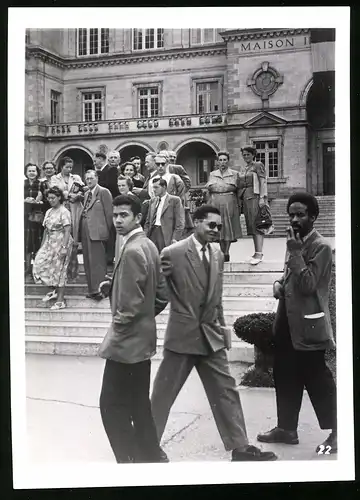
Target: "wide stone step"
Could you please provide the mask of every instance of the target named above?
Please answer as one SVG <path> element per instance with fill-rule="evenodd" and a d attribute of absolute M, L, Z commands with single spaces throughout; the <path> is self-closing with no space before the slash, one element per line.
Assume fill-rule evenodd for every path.
<path fill-rule="evenodd" d="M 97 356 L 99 346 L 104 338 L 100 337 L 69 337 L 47 336 L 47 337 L 27 335 L 25 345 L 26 353 L 39 354 L 53 354 L 62 355 L 85 356 Z M 227 351 L 228 358 L 230 362 L 236 362 L 253 363 L 254 359 L 254 350 L 252 345 L 243 342 L 236 338 L 233 342 L 231 351 Z M 157 351 L 155 355 L 152 359 L 162 359 L 163 347 L 163 339 L 158 339 L 157 346 Z"/>
<path fill-rule="evenodd" d="M 49 313 L 49 315 L 42 311 L 40 318 L 37 314 L 30 311 L 26 311 L 25 330 L 26 334 L 36 335 L 75 336 L 85 336 L 92 337 L 103 336 L 109 327 L 111 321 L 111 317 L 109 313 L 102 313 L 102 319 L 94 320 L 92 315 L 81 313 L 75 314 L 69 310 L 67 315 L 63 309 L 57 313 L 62 316 L 55 319 L 53 316 L 54 312 Z M 225 321 L 228 326 L 232 326 L 237 318 L 260 311 L 264 312 L 264 309 L 257 309 L 246 310 L 239 310 L 225 311 L 224 314 Z M 164 329 L 168 320 L 168 313 L 164 312 L 155 317 L 158 330 Z M 268 312 L 275 310 L 269 308 Z M 95 312 L 94 315 L 99 314 Z"/>

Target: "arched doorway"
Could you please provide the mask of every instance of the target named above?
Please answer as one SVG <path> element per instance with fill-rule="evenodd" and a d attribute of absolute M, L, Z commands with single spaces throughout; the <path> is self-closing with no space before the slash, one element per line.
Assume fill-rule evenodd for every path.
<path fill-rule="evenodd" d="M 122 147 L 119 151 L 121 156 L 121 163 L 125 163 L 126 161 L 130 161 L 131 158 L 136 156 L 140 157 L 141 161 L 141 173 L 145 176 L 144 169 L 145 156 L 150 150 L 143 146 L 132 144 L 127 146 Z"/>
<path fill-rule="evenodd" d="M 85 173 L 89 169 L 93 169 L 94 167 L 92 158 L 89 154 L 82 150 L 77 148 L 72 148 L 64 151 L 60 155 L 57 160 L 57 165 L 59 165 L 60 159 L 66 156 L 71 158 L 73 160 L 74 164 L 72 173 L 80 176 L 84 181 Z"/>
<path fill-rule="evenodd" d="M 204 142 L 194 140 L 185 144 L 176 150 L 177 154 L 177 163 L 183 165 L 191 179 L 192 187 L 200 186 L 204 186 L 208 179 L 210 171 L 215 168 L 216 154 L 215 148 L 212 147 Z"/>
<path fill-rule="evenodd" d="M 317 195 L 335 195 L 335 77 L 333 72 L 318 73 L 320 74 L 315 73 L 313 83 L 308 93 L 306 102 L 307 120 L 309 125 L 308 130 L 308 154 L 307 189 L 311 192 Z"/>

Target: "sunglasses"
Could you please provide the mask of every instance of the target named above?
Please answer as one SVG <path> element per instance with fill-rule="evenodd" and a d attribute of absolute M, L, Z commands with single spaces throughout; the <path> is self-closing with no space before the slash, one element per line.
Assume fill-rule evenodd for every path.
<path fill-rule="evenodd" d="M 208 225 L 209 228 L 213 230 L 213 229 L 217 228 L 220 232 L 222 228 L 222 224 L 218 224 L 214 222 L 209 222 Z"/>
<path fill-rule="evenodd" d="M 160 163 L 156 162 L 154 163 L 158 166 L 164 166 L 167 164 L 165 163 Z"/>

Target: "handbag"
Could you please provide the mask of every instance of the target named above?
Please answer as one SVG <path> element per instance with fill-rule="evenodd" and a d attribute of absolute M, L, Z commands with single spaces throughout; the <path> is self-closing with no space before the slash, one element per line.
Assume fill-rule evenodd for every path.
<path fill-rule="evenodd" d="M 256 230 L 260 233 L 264 235 L 268 235 L 272 233 L 274 230 L 271 214 L 269 206 L 266 204 L 262 206 L 259 206 L 257 214 L 256 213 L 255 224 Z"/>
<path fill-rule="evenodd" d="M 44 219 L 44 213 L 42 212 L 36 211 L 32 211 L 29 213 L 28 220 L 31 222 L 42 223 Z"/>

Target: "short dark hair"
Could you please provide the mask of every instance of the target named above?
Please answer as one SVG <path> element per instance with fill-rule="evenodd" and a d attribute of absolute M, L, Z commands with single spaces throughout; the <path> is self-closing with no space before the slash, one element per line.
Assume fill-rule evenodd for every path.
<path fill-rule="evenodd" d="M 136 168 L 134 164 L 130 161 L 128 161 L 124 163 L 119 166 L 120 171 L 123 176 L 124 174 L 124 172 L 127 165 L 131 165 L 133 167 L 134 171 L 135 174 L 136 172 Z"/>
<path fill-rule="evenodd" d="M 56 164 L 52 161 L 44 161 L 42 165 L 42 169 L 44 169 L 47 164 L 51 164 L 56 171 Z"/>
<path fill-rule="evenodd" d="M 124 205 L 130 206 L 132 212 L 134 216 L 141 214 L 141 203 L 139 199 L 137 197 L 133 196 L 123 195 L 118 195 L 120 196 L 116 196 L 113 200 L 113 206 L 117 206 Z"/>
<path fill-rule="evenodd" d="M 106 159 L 107 158 L 105 153 L 101 152 L 97 152 L 95 155 L 95 157 L 104 159 L 105 161 Z"/>
<path fill-rule="evenodd" d="M 292 204 L 298 202 L 306 205 L 308 215 L 317 218 L 319 214 L 319 207 L 317 199 L 311 194 L 307 192 L 303 191 L 304 192 L 297 192 L 291 195 L 288 200 L 287 205 L 287 213 L 289 213 L 289 209 Z"/>
<path fill-rule="evenodd" d="M 135 160 L 140 160 L 141 162 L 141 158 L 139 156 L 135 156 L 130 159 L 131 162 Z"/>
<path fill-rule="evenodd" d="M 57 186 L 53 186 L 47 190 L 46 194 L 47 198 L 49 194 L 52 194 L 60 198 L 60 202 L 61 204 L 63 203 L 65 198 L 64 195 L 63 191 L 58 187 Z"/>
<path fill-rule="evenodd" d="M 208 214 L 212 213 L 217 215 L 221 215 L 219 210 L 217 207 L 210 205 L 205 204 L 199 207 L 194 211 L 193 216 L 193 220 L 202 220 L 206 218 L 207 218 Z"/>
<path fill-rule="evenodd" d="M 132 191 L 134 184 L 131 178 L 125 176 L 121 174 L 120 174 L 117 179 L 118 180 L 124 180 L 126 181 L 130 191 Z"/>
<path fill-rule="evenodd" d="M 241 152 L 242 154 L 245 150 L 246 151 L 250 153 L 254 156 L 256 156 L 257 152 L 256 148 L 255 147 L 251 145 L 248 145 L 241 148 Z"/>
<path fill-rule="evenodd" d="M 164 179 L 160 177 L 157 177 L 153 179 L 153 183 L 159 183 L 160 186 L 167 188 L 167 181 Z"/>
<path fill-rule="evenodd" d="M 227 157 L 228 160 L 230 160 L 230 154 L 226 151 L 221 151 L 217 153 L 217 158 L 218 158 L 223 155 Z"/>
<path fill-rule="evenodd" d="M 93 169 L 89 169 L 85 172 L 85 176 L 90 173 L 94 173 L 97 179 L 99 177 L 98 174 L 99 173 L 95 170 Z"/>
<path fill-rule="evenodd" d="M 74 163 L 73 159 L 67 156 L 61 158 L 60 157 L 58 170 L 60 173 L 63 167 L 66 163 Z"/>
<path fill-rule="evenodd" d="M 24 173 L 27 178 L 27 170 L 29 166 L 35 166 L 37 171 L 37 177 L 39 177 L 41 173 L 40 170 L 40 169 L 37 164 L 33 163 L 34 162 L 30 162 L 26 164 L 24 168 Z"/>

